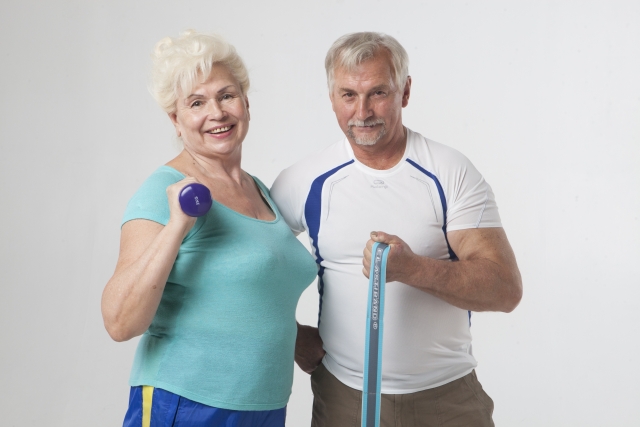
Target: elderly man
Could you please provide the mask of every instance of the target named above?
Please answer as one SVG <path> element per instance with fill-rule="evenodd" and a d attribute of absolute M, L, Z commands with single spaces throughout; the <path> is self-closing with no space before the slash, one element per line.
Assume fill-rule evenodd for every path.
<path fill-rule="evenodd" d="M 325 63 L 332 107 L 346 138 L 283 171 L 270 191 L 287 223 L 296 234 L 307 230 L 319 268 L 320 310 L 318 328 L 299 325 L 296 347 L 296 363 L 311 376 L 314 398 L 312 426 L 341 427 L 360 426 L 368 278 L 373 242 L 389 243 L 382 371 L 381 426 L 492 426 L 493 402 L 478 382 L 474 369 L 478 365 L 471 352 L 470 320 L 472 311 L 512 311 L 521 300 L 522 283 L 514 255 L 503 230 L 492 190 L 468 159 L 455 150 L 435 142 L 403 126 L 401 109 L 408 105 L 411 87 L 406 50 L 393 38 L 381 33 L 356 33 L 341 37 L 330 48 Z"/>

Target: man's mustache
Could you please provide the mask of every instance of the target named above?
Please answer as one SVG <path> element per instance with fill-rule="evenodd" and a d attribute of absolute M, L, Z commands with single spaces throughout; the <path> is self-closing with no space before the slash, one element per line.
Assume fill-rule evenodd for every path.
<path fill-rule="evenodd" d="M 383 119 L 379 118 L 377 119 L 368 119 L 363 121 L 361 120 L 351 120 L 348 122 L 348 126 L 350 127 L 354 126 L 359 127 L 368 127 L 380 124 L 384 125 L 385 124 Z"/>

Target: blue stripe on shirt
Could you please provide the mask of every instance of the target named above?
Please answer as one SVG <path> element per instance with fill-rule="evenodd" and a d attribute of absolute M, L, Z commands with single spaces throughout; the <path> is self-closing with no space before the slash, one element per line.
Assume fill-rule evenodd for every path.
<path fill-rule="evenodd" d="M 318 239 L 320 224 L 322 204 L 322 192 L 325 181 L 331 176 L 343 168 L 353 163 L 353 159 L 317 177 L 312 183 L 305 205 L 305 209 L 304 213 L 309 235 L 312 241 L 312 244 L 315 250 L 316 262 L 320 267 L 318 273 L 319 280 L 318 283 L 318 290 L 320 295 L 318 321 L 318 325 L 320 325 L 320 318 L 322 310 L 322 301 L 324 289 L 324 284 L 323 280 L 324 268 L 321 264 L 323 260 L 320 253 L 319 248 Z"/>

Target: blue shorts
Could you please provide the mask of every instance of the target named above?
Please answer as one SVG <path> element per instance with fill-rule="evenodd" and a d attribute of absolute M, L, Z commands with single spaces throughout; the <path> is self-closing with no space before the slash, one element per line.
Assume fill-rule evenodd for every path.
<path fill-rule="evenodd" d="M 248 411 L 231 410 L 213 407 L 198 403 L 167 391 L 149 386 L 131 387 L 129 402 L 129 407 L 122 427 L 170 427 L 174 426 L 193 427 L 285 427 L 286 407 L 274 410 Z"/>

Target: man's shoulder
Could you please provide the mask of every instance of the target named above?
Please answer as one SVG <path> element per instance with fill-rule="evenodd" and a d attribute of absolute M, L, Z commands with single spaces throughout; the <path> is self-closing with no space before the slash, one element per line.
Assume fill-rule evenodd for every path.
<path fill-rule="evenodd" d="M 271 187 L 271 195 L 288 224 L 295 233 L 301 232 L 305 229 L 303 217 L 304 206 L 310 191 L 317 179 L 328 176 L 334 171 L 353 162 L 344 139 L 318 152 L 304 158 L 281 172 Z"/>
<path fill-rule="evenodd" d="M 282 171 L 279 175 L 274 185 L 282 185 L 286 183 L 290 185 L 309 186 L 317 178 L 329 172 L 334 169 L 352 161 L 351 156 L 346 146 L 344 138 L 339 141 L 330 145 L 319 151 L 305 157 Z"/>
<path fill-rule="evenodd" d="M 450 168 L 464 167 L 470 163 L 467 157 L 459 151 L 452 147 L 423 136 L 419 133 L 408 129 L 409 134 L 408 139 L 411 143 L 411 147 L 407 157 L 412 160 L 425 167 L 438 170 Z"/>

